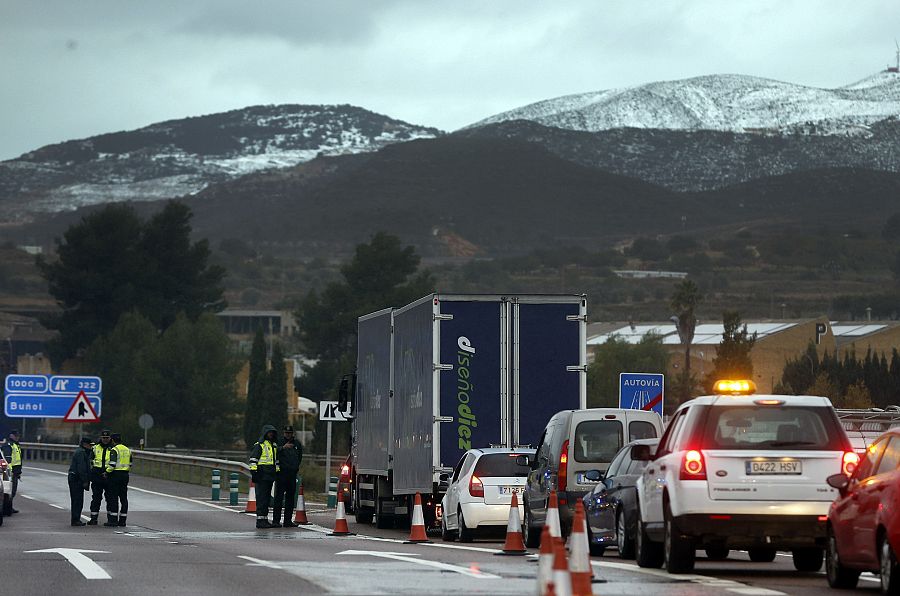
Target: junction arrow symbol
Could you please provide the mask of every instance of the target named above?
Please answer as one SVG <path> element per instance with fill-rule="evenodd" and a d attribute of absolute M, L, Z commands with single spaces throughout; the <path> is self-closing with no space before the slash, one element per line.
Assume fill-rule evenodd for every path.
<path fill-rule="evenodd" d="M 111 579 L 110 575 L 100 566 L 83 553 L 109 553 L 109 551 L 89 550 L 65 548 L 53 548 L 47 549 L 24 551 L 26 553 L 57 553 L 61 555 L 70 563 L 87 579 Z"/>

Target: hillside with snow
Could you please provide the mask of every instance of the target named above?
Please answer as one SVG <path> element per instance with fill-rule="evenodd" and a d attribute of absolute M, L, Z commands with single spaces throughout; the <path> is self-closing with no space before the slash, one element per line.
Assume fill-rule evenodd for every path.
<path fill-rule="evenodd" d="M 321 155 L 342 155 L 374 151 L 392 143 L 439 136 L 440 130 L 407 123 L 349 105 L 278 105 L 250 107 L 222 113 L 157 123 L 137 130 L 113 133 L 46 146 L 12 160 L 0 162 L 0 210 L 3 221 L 22 221 L 37 212 L 58 212 L 106 202 L 155 200 L 194 194 L 212 184 L 229 180 L 260 170 L 293 166 Z"/>
<path fill-rule="evenodd" d="M 677 130 L 703 130 L 779 134 L 843 135 L 866 134 L 868 124 L 900 114 L 900 73 L 882 72 L 852 84 L 833 89 L 811 87 L 756 77 L 739 75 L 711 75 L 565 96 L 538 102 L 487 118 L 466 128 L 517 120 L 532 121 L 549 127 L 588 132 L 626 128 Z"/>

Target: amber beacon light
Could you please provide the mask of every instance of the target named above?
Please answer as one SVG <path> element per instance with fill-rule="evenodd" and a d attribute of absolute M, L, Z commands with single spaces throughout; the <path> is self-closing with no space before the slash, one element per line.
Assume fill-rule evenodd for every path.
<path fill-rule="evenodd" d="M 717 381 L 714 385 L 714 391 L 716 394 L 735 395 L 750 395 L 756 393 L 756 386 L 753 381 L 744 379 L 732 380 L 723 379 Z"/>

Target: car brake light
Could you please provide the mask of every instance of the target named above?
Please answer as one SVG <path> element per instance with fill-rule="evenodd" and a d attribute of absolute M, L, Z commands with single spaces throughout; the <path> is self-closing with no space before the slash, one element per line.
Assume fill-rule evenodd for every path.
<path fill-rule="evenodd" d="M 469 487 L 469 492 L 471 496 L 476 497 L 484 497 L 484 488 L 482 480 L 476 476 L 473 475 L 470 480 Z"/>
<path fill-rule="evenodd" d="M 859 455 L 854 451 L 847 451 L 843 453 L 842 464 L 842 473 L 848 476 L 852 475 L 856 468 L 859 462 Z"/>
<path fill-rule="evenodd" d="M 569 441 L 565 440 L 562 446 L 559 458 L 559 463 L 557 487 L 557 491 L 559 494 L 559 504 L 567 504 L 567 500 L 563 495 L 567 488 L 567 471 L 568 453 Z"/>
<path fill-rule="evenodd" d="M 349 474 L 350 469 L 348 465 L 344 464 L 341 468 L 341 475 L 344 476 L 348 476 Z"/>
<path fill-rule="evenodd" d="M 679 477 L 682 480 L 706 480 L 707 478 L 703 454 L 697 450 L 690 450 L 685 453 L 683 460 Z"/>

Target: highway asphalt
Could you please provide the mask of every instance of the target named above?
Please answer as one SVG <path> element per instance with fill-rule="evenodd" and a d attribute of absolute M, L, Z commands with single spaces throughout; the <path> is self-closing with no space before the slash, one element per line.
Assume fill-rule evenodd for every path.
<path fill-rule="evenodd" d="M 502 557 L 494 555 L 502 546 L 502 534 L 469 544 L 443 543 L 438 536 L 426 545 L 403 544 L 408 530 L 378 530 L 371 526 L 357 526 L 351 515 L 350 528 L 355 537 L 330 537 L 334 514 L 320 505 L 308 504 L 311 526 L 295 529 L 255 530 L 253 517 L 236 508 L 210 502 L 208 488 L 134 476 L 131 481 L 129 524 L 127 528 L 70 527 L 65 468 L 48 464 L 26 465 L 16 505 L 20 513 L 6 519 L 0 530 L 1 594 L 119 595 L 124 593 L 197 594 L 274 594 L 289 590 L 297 594 L 534 594 L 537 566 L 532 557 Z M 796 573 L 787 554 L 769 564 L 751 563 L 743 552 L 723 562 L 699 560 L 695 574 L 671 576 L 662 571 L 641 569 L 611 552 L 593 559 L 595 573 L 603 582 L 594 584 L 595 594 L 664 595 L 742 594 L 751 596 L 818 595 L 829 592 L 824 575 Z M 877 577 L 869 575 L 860 582 L 859 594 L 877 594 Z"/>

